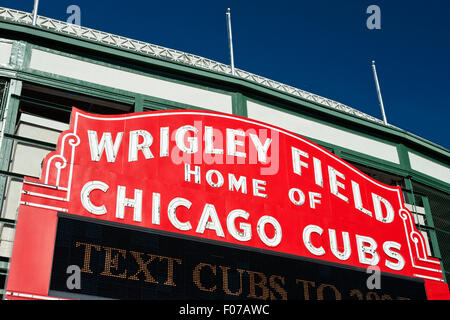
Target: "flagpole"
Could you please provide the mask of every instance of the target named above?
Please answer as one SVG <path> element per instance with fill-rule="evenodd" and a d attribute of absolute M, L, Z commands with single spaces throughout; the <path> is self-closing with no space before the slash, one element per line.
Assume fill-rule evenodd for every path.
<path fill-rule="evenodd" d="M 233 47 L 232 38 L 231 21 L 231 17 L 230 8 L 228 8 L 226 13 L 227 21 L 228 38 L 229 42 L 230 57 L 231 63 L 231 71 L 234 76 L 235 74 L 234 62 Z"/>
<path fill-rule="evenodd" d="M 38 10 L 39 0 L 34 0 L 34 6 L 32 14 L 33 19 L 32 21 L 32 25 L 35 26 L 37 22 L 37 14 Z"/>
<path fill-rule="evenodd" d="M 379 101 L 380 107 L 382 114 L 384 124 L 387 125 L 387 120 L 384 108 L 384 106 L 382 98 L 379 84 L 377 74 L 375 65 L 375 61 L 372 61 L 372 66 L 377 92 L 378 97 Z"/>

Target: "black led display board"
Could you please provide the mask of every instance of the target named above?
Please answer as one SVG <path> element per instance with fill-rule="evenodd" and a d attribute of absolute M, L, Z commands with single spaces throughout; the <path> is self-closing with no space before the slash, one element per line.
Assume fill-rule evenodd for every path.
<path fill-rule="evenodd" d="M 251 300 L 325 300 L 426 299 L 424 282 L 418 279 L 395 276 L 383 273 L 377 274 L 371 271 L 333 265 L 318 261 L 302 260 L 293 257 L 245 247 L 227 246 L 214 242 L 206 242 L 170 234 L 157 233 L 97 222 L 93 219 L 72 218 L 67 215 L 59 214 L 50 285 L 50 294 L 77 299 L 84 298 L 140 299 L 165 300 L 203 299 L 226 300 L 242 299 Z"/>

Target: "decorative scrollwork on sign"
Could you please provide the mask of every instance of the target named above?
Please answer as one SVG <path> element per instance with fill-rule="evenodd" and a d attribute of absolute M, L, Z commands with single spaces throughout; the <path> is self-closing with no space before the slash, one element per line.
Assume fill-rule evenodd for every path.
<path fill-rule="evenodd" d="M 57 154 L 50 157 L 47 162 L 47 167 L 45 179 L 45 184 L 51 184 L 49 185 L 59 186 L 61 171 L 63 169 L 67 166 L 67 160 L 62 156 Z M 52 174 L 52 166 L 53 166 L 53 168 L 56 172 L 56 174 Z"/>
<path fill-rule="evenodd" d="M 63 135 L 63 136 L 59 145 L 61 147 L 55 152 L 53 152 L 48 155 L 46 161 L 46 166 L 44 169 L 44 183 L 49 185 L 53 185 L 59 187 L 70 188 L 69 184 L 71 175 L 72 166 L 67 165 L 73 163 L 75 147 L 79 145 L 80 141 L 79 137 L 73 133 L 67 133 Z"/>
<path fill-rule="evenodd" d="M 434 272 L 441 273 L 440 269 L 437 269 L 435 266 L 440 264 L 439 260 L 429 257 L 427 251 L 424 236 L 418 232 L 415 227 L 413 218 L 411 213 L 407 210 L 402 208 L 399 212 L 399 215 L 403 221 L 406 237 L 407 235 L 407 241 L 411 255 L 411 263 L 415 268 Z"/>

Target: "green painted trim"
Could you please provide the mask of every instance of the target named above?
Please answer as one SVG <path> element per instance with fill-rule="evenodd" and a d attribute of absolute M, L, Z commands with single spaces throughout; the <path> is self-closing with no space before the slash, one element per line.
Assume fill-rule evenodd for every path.
<path fill-rule="evenodd" d="M 19 106 L 19 100 L 14 96 L 20 94 L 22 87 L 22 82 L 17 80 L 13 80 L 10 82 L 15 81 L 16 85 L 14 92 L 9 92 L 10 96 L 10 99 L 8 107 L 8 113 L 6 119 L 6 124 L 4 129 L 4 133 L 14 134 L 14 133 Z"/>
<path fill-rule="evenodd" d="M 22 85 L 21 81 L 14 80 L 10 80 L 8 88 L 8 94 L 5 102 L 5 106 L 8 110 L 6 116 L 4 126 L 4 130 L 3 134 L 14 134 L 15 125 L 18 112 L 19 100 L 14 96 L 19 93 L 20 93 Z M 7 170 L 9 166 L 10 160 L 10 154 L 12 150 L 12 142 L 8 139 L 3 139 L 0 152 L 0 170 Z M 6 102 L 8 104 L 6 107 Z"/>
<path fill-rule="evenodd" d="M 450 194 L 450 188 L 444 184 L 443 184 L 438 181 L 431 180 L 428 176 L 422 175 L 412 171 L 410 171 L 408 176 L 405 180 L 406 184 L 406 187 L 408 191 L 412 192 L 413 188 L 412 181 L 421 183 L 445 193 Z"/>
<path fill-rule="evenodd" d="M 15 178 L 22 180 L 26 177 L 31 177 L 28 175 L 26 175 L 10 171 L 6 171 L 0 170 L 0 176 L 5 176 Z M 40 179 L 39 178 L 41 177 L 37 177 L 31 176 L 32 177 Z"/>
<path fill-rule="evenodd" d="M 308 138 L 309 140 L 325 149 L 334 154 L 339 156 L 340 158 L 341 151 L 339 147 L 331 144 L 325 143 L 314 138 Z"/>
<path fill-rule="evenodd" d="M 17 116 L 19 108 L 19 100 L 15 96 L 16 94 L 20 94 L 22 87 L 22 82 L 15 80 L 11 80 L 8 85 L 8 92 L 3 106 L 8 108 L 8 111 L 4 120 L 5 124 L 4 128 L 2 144 L 0 147 L 0 172 L 7 171 L 9 170 L 10 163 L 13 146 L 13 140 L 9 139 L 4 135 L 9 134 L 14 134 Z M 6 191 L 7 177 L 3 175 L 0 175 L 0 211 L 3 211 L 4 197 Z M 8 104 L 6 107 L 6 102 Z"/>
<path fill-rule="evenodd" d="M 144 111 L 144 101 L 142 96 L 140 95 L 136 95 L 134 105 L 134 112 L 140 112 Z"/>
<path fill-rule="evenodd" d="M 6 191 L 7 181 L 8 177 L 4 175 L 0 174 L 0 208 L 0 212 L 3 212 L 3 206 L 5 199 L 6 195 Z"/>
<path fill-rule="evenodd" d="M 183 109 L 204 110 L 208 110 L 203 108 L 186 104 L 155 97 L 148 96 L 144 96 L 144 111 L 147 110 L 164 110 Z"/>
<path fill-rule="evenodd" d="M 23 41 L 12 41 L 11 53 L 9 61 L 9 65 L 13 68 L 17 70 L 22 70 L 23 68 L 24 63 L 26 63 L 26 51 L 27 43 Z"/>
<path fill-rule="evenodd" d="M 436 257 L 440 258 L 442 257 L 440 251 L 435 231 L 435 227 L 431 211 L 431 208 L 428 199 L 429 198 L 425 196 L 421 196 L 423 205 L 425 210 L 425 214 L 427 223 L 427 226 L 433 230 L 430 230 L 430 236 L 432 241 L 433 249 L 434 252 Z"/>
<path fill-rule="evenodd" d="M 372 158 L 366 155 L 362 156 L 363 154 L 350 150 L 342 149 L 340 153 L 340 157 L 345 160 L 355 162 L 362 165 L 383 171 L 397 175 L 402 177 L 406 177 L 408 175 L 408 171 L 404 169 L 400 166 L 387 161 L 382 160 L 380 159 Z"/>
<path fill-rule="evenodd" d="M 51 104 L 40 101 L 42 100 L 33 99 L 35 98 L 30 98 L 23 96 L 16 96 L 14 97 L 21 101 L 30 103 L 34 105 L 41 106 L 54 110 L 59 111 L 63 111 L 69 113 L 71 112 L 71 107 L 57 104 Z"/>
<path fill-rule="evenodd" d="M 5 84 L 3 95 L 1 99 L 0 112 L 0 122 L 1 122 L 4 116 L 4 112 L 6 107 L 7 98 L 9 93 L 9 86 L 10 82 L 6 80 L 4 86 Z"/>
<path fill-rule="evenodd" d="M 5 198 L 7 181 L 7 177 L 3 175 L 0 175 L 0 211 L 1 213 L 3 209 L 3 205 Z M 1 102 L 1 106 L 0 119 L 3 119 L 6 106 L 9 95 L 9 91 L 10 83 L 8 80 L 6 83 L 5 81 L 5 86 L 3 96 Z M 4 147 L 0 146 L 0 168 L 6 167 L 5 166 L 6 159 L 4 159 L 4 153 L 2 152 L 3 148 Z"/>
<path fill-rule="evenodd" d="M 25 144 L 42 148 L 52 151 L 56 150 L 57 146 L 56 144 L 46 142 L 29 138 L 19 136 L 6 133 L 5 134 L 5 138 L 17 141 L 22 143 Z"/>
<path fill-rule="evenodd" d="M 5 218 L 1 218 L 0 216 L 0 223 L 5 223 L 7 225 L 14 226 L 16 222 L 16 220 L 9 219 Z M 0 261 L 0 267 L 1 265 L 1 259 Z M 3 258 L 2 256 L 1 258 Z"/>
<path fill-rule="evenodd" d="M 411 170 L 411 166 L 410 161 L 408 154 L 407 149 L 403 144 L 399 144 L 397 147 L 398 151 L 398 154 L 401 166 L 409 171 Z"/>
<path fill-rule="evenodd" d="M 78 83 L 64 79 L 52 78 L 45 74 L 33 74 L 26 72 L 17 72 L 17 78 L 23 81 L 45 86 L 57 89 L 74 92 L 102 99 L 115 101 L 121 103 L 130 105 L 134 105 L 135 99 L 136 94 L 129 93 L 128 95 L 122 94 L 116 90 L 102 90 L 98 87 L 96 88 L 86 84 Z"/>
<path fill-rule="evenodd" d="M 24 58 L 22 66 L 22 70 L 25 70 L 29 68 L 29 66 L 31 58 L 31 48 L 32 48 L 30 44 L 26 42 L 25 43 L 25 47 Z"/>
<path fill-rule="evenodd" d="M 406 177 L 404 180 L 404 181 L 406 189 L 405 195 L 406 193 L 406 202 L 410 204 L 415 204 L 415 200 L 413 194 L 413 186 L 412 181 L 410 177 Z"/>
<path fill-rule="evenodd" d="M 236 115 L 244 117 L 248 117 L 247 112 L 246 99 L 242 93 L 236 92 L 232 94 L 232 98 L 233 114 Z"/>
<path fill-rule="evenodd" d="M 450 194 L 450 186 L 441 181 L 431 177 L 427 176 L 416 171 L 411 171 L 410 174 L 412 180 L 426 185 L 448 194 Z"/>

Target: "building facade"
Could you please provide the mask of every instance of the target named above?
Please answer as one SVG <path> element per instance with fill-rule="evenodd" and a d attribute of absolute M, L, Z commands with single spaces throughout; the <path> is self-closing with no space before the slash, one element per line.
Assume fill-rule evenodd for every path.
<path fill-rule="evenodd" d="M 0 166 L 0 288 L 5 296 L 24 177 L 41 178 L 44 158 L 50 152 L 56 150 L 60 134 L 70 128 L 72 107 L 91 114 L 114 115 L 169 110 L 207 110 L 259 121 L 297 134 L 322 147 L 374 179 L 390 186 L 400 186 L 407 208 L 413 213 L 415 225 L 426 241 L 427 256 L 440 260 L 444 282 L 450 278 L 450 154 L 449 150 L 399 128 L 385 124 L 380 120 L 337 102 L 237 69 L 233 76 L 229 66 L 197 56 L 43 17 L 38 17 L 37 24 L 33 27 L 31 14 L 0 7 L 0 95 L 1 99 Z M 284 298 L 279 291 L 275 298 Z"/>

